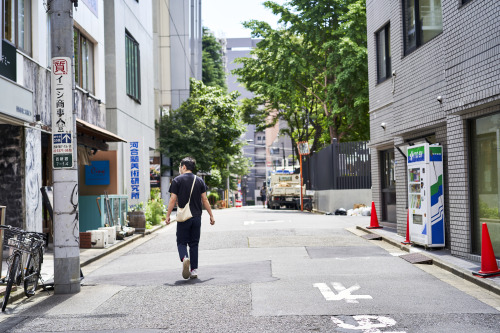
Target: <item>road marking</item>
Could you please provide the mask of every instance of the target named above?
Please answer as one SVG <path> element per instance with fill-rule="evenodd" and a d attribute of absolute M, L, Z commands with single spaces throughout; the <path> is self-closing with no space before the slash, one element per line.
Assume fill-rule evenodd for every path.
<path fill-rule="evenodd" d="M 287 221 L 283 220 L 271 220 L 259 221 L 252 220 L 248 221 L 244 221 L 244 225 L 247 226 L 245 225 L 261 224 L 278 223 L 283 223 Z M 289 221 L 290 223 L 290 220 Z"/>
<path fill-rule="evenodd" d="M 368 295 L 352 295 L 351 293 L 355 291 L 360 289 L 360 286 L 357 284 L 349 288 L 345 288 L 341 283 L 336 282 L 332 282 L 333 288 L 339 293 L 337 294 L 332 290 L 331 290 L 326 283 L 317 283 L 312 285 L 317 288 L 318 288 L 324 297 L 328 301 L 335 301 L 344 300 L 348 303 L 359 303 L 356 299 L 372 299 L 372 296 Z"/>
<path fill-rule="evenodd" d="M 363 333 L 407 333 L 404 331 L 395 331 L 391 332 L 378 330 L 380 328 L 384 328 L 391 327 L 396 325 L 396 321 L 393 319 L 388 317 L 371 315 L 359 315 L 351 317 L 356 321 L 358 326 L 353 325 L 344 323 L 342 320 L 332 316 L 331 319 L 337 326 L 339 328 L 354 330 L 363 331 Z"/>

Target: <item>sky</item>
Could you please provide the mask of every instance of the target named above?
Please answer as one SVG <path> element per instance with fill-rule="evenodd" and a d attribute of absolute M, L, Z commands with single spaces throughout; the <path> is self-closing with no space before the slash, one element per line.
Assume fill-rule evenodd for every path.
<path fill-rule="evenodd" d="M 271 26 L 276 27 L 278 18 L 269 9 L 265 8 L 262 4 L 265 0 L 202 0 L 202 22 L 203 26 L 208 28 L 213 31 L 216 37 L 234 38 L 247 37 L 251 37 L 251 32 L 242 26 L 242 22 L 254 19 L 268 22 Z M 283 4 L 286 0 L 274 0 L 275 3 Z"/>

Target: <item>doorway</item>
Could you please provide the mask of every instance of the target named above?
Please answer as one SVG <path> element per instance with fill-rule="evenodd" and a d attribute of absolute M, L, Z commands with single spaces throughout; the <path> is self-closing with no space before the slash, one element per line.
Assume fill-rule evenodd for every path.
<path fill-rule="evenodd" d="M 395 168 L 395 158 L 394 149 L 389 149 L 391 150 L 381 151 L 381 183 L 382 201 L 382 220 L 385 222 L 397 223 L 396 204 L 396 191 Z"/>

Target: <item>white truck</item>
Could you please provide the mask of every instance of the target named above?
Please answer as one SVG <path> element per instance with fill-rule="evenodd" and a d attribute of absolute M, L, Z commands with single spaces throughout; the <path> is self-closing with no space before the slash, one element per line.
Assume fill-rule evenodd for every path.
<path fill-rule="evenodd" d="M 268 201 L 268 208 L 273 209 L 279 209 L 283 206 L 290 208 L 301 210 L 300 191 L 300 174 L 293 174 L 277 173 L 271 175 L 268 179 L 267 195 Z M 302 189 L 304 210 L 311 211 L 312 209 L 312 197 L 307 195 L 306 194 L 306 186 L 303 184 Z"/>

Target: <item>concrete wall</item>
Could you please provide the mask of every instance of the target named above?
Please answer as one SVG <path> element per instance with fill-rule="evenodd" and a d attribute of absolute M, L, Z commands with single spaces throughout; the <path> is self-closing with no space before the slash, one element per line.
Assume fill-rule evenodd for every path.
<path fill-rule="evenodd" d="M 106 128 L 128 141 L 141 141 L 141 172 L 148 175 L 147 179 L 141 179 L 141 184 L 145 187 L 141 191 L 141 201 L 147 200 L 149 196 L 149 150 L 156 149 L 155 130 L 155 96 L 154 89 L 155 78 L 153 38 L 153 2 L 143 1 L 139 2 L 122 0 L 120 1 L 104 1 L 105 37 L 106 71 L 106 94 L 107 98 L 106 113 Z M 140 80 L 141 88 L 140 103 L 126 95 L 125 34 L 127 30 L 139 44 L 140 56 Z M 117 150 L 119 194 L 124 194 L 131 191 L 127 187 L 130 182 L 130 173 L 127 169 L 130 167 L 129 144 L 110 144 L 110 149 Z"/>
<path fill-rule="evenodd" d="M 202 52 L 201 45 L 202 37 L 201 14 L 201 0 L 187 0 L 185 1 L 170 1 L 170 13 L 171 69 L 172 99 L 172 108 L 177 109 L 189 96 L 189 79 L 192 77 L 201 80 L 201 56 Z"/>
<path fill-rule="evenodd" d="M 347 210 L 352 209 L 355 204 L 364 204 L 369 207 L 370 207 L 372 199 L 372 189 L 360 189 L 358 190 L 333 190 L 315 191 L 313 208 L 318 211 L 323 212 L 330 212 L 334 213 L 336 209 L 343 208 Z"/>

